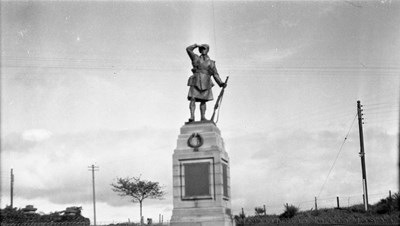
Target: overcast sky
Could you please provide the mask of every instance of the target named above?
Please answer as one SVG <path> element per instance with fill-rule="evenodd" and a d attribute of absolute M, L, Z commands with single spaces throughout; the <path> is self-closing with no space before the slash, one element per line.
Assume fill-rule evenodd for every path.
<path fill-rule="evenodd" d="M 28 2 L 1 1 L 1 208 L 10 203 L 10 168 L 15 170 L 14 206 L 21 207 L 31 204 L 46 213 L 72 206 L 83 206 L 83 215 L 92 219 L 92 176 L 87 167 L 95 163 L 100 169 L 96 172 L 97 222 L 139 220 L 139 206 L 113 193 L 110 185 L 116 177 L 137 176 L 162 183 L 168 194 L 164 200 L 145 200 L 143 214 L 157 222 L 159 214 L 164 214 L 164 221 L 170 219 L 172 208 L 172 156 L 180 128 L 189 117 L 187 80 L 191 73 L 191 63 L 184 48 L 195 43 L 208 43 L 211 47 L 209 55 L 215 61 L 222 79 L 230 77 L 221 108 L 218 124 L 230 158 L 232 202 L 232 212 L 237 215 L 243 207 L 247 214 L 253 214 L 255 206 L 267 205 L 267 213 L 282 213 L 284 203 L 291 203 L 303 210 L 312 209 L 316 195 L 320 200 L 319 206 L 334 207 L 336 196 L 340 196 L 344 206 L 361 202 L 362 191 L 358 128 L 355 118 L 357 99 L 364 105 L 364 131 L 368 186 L 371 203 L 387 195 L 389 190 L 397 191 L 397 162 L 398 156 L 400 63 L 400 1 L 306 1 L 284 2 L 260 1 L 174 1 Z M 207 116 L 211 116 L 214 102 L 209 102 Z M 215 98 L 220 90 L 216 85 L 213 90 Z"/>

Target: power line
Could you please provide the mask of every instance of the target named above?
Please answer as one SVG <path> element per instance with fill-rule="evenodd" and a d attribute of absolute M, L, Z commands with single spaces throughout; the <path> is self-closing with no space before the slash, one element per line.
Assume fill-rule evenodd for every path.
<path fill-rule="evenodd" d="M 392 109 L 397 108 L 398 110 L 399 104 L 400 103 L 393 102 L 393 103 L 382 105 L 367 105 L 369 106 L 363 105 L 364 107 L 364 109 L 375 110 L 379 110 Z"/>
<path fill-rule="evenodd" d="M 320 195 L 327 181 L 329 176 L 335 165 L 338 158 L 347 139 L 354 124 L 356 117 L 357 119 L 357 114 L 355 114 L 354 118 L 350 127 L 342 143 L 340 148 L 332 165 L 324 182 L 321 188 L 317 197 L 319 198 Z"/>
<path fill-rule="evenodd" d="M 215 55 L 217 58 L 217 48 L 216 33 L 215 18 L 214 0 L 212 0 L 213 18 L 213 32 L 214 36 L 215 50 Z"/>
<path fill-rule="evenodd" d="M 280 67 L 272 66 L 268 67 L 264 66 L 263 67 L 251 66 L 236 67 L 228 65 L 223 65 L 219 67 L 230 71 L 243 71 L 266 72 L 288 72 L 297 73 L 301 72 L 314 73 L 331 73 L 356 72 L 360 70 L 365 71 L 369 71 L 361 68 L 327 67 L 326 68 L 320 67 Z M 108 66 L 97 64 L 99 65 L 83 65 L 79 64 L 69 65 L 32 65 L 10 64 L 5 63 L 3 66 L 5 68 L 36 68 L 59 69 L 99 69 L 116 69 L 110 63 Z M 136 67 L 127 64 L 117 67 L 119 68 L 123 67 L 124 70 L 152 71 L 180 71 L 183 70 L 178 68 L 172 67 L 158 68 L 161 65 L 157 65 L 158 67 L 148 66 L 147 67 L 142 65 Z M 400 69 L 388 69 L 384 68 L 386 73 L 393 73 L 394 77 L 400 70 Z M 151 65 L 155 65 L 157 63 L 151 63 Z M 240 77 L 245 75 L 239 74 Z M 376 70 L 380 70 L 378 67 Z"/>
<path fill-rule="evenodd" d="M 367 108 L 366 110 L 370 110 L 368 112 L 368 114 L 377 114 L 392 113 L 397 113 L 400 111 L 397 109 L 379 109 L 371 110 Z"/>
<path fill-rule="evenodd" d="M 60 68 L 69 69 L 108 69 L 105 65 L 114 66 L 118 66 L 131 67 L 132 62 L 146 62 L 147 64 L 152 63 L 156 64 L 158 63 L 157 59 L 141 60 L 140 61 L 135 58 L 127 58 L 129 57 L 119 58 L 105 57 L 87 58 L 59 57 L 25 57 L 3 56 L 3 67 L 21 68 L 28 67 Z M 320 66 L 295 66 L 280 65 L 269 63 L 252 62 L 245 64 L 239 62 L 234 64 L 222 64 L 221 68 L 225 67 L 231 70 L 244 70 L 248 71 L 250 69 L 256 71 L 304 71 L 308 72 L 335 71 L 341 72 L 348 71 L 376 71 L 374 70 L 386 71 L 390 73 L 394 73 L 399 72 L 400 67 L 390 65 L 386 67 L 382 66 L 371 66 L 367 68 L 357 65 L 353 65 L 345 66 L 347 65 L 337 66 L 335 65 L 322 67 Z M 217 53 L 217 46 L 215 22 L 215 14 L 214 3 L 212 2 L 214 22 L 213 23 L 215 48 L 215 52 Z M 141 66 L 133 69 L 140 70 L 149 70 L 153 71 L 158 69 L 153 67 L 145 67 Z M 180 61 L 168 59 L 168 64 L 175 63 L 179 64 Z M 170 67 L 169 68 L 165 68 L 162 70 L 174 70 L 176 67 Z M 39 65 L 44 63 L 51 64 L 53 65 Z"/>
<path fill-rule="evenodd" d="M 364 107 L 374 106 L 378 106 L 387 105 L 391 106 L 395 103 L 393 102 L 381 102 L 379 103 L 373 103 L 367 104 L 363 104 Z"/>
<path fill-rule="evenodd" d="M 363 124 L 379 124 L 391 122 L 399 122 L 399 119 L 398 118 L 394 118 L 392 119 L 384 119 L 376 121 L 368 122 Z"/>

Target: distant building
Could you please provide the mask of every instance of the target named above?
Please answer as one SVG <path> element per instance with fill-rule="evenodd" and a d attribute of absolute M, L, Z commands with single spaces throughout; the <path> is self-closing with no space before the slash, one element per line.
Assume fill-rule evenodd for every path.
<path fill-rule="evenodd" d="M 21 209 L 23 210 L 22 211 L 26 214 L 35 214 L 35 213 L 37 209 L 36 207 L 35 209 L 33 205 L 26 205 L 26 207 Z"/>
<path fill-rule="evenodd" d="M 82 207 L 67 207 L 65 211 L 64 212 L 65 215 L 76 216 L 80 216 L 81 214 Z"/>

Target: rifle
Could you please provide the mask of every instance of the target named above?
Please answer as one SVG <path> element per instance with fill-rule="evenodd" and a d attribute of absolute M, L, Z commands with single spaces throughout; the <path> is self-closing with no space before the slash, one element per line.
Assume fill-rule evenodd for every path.
<path fill-rule="evenodd" d="M 212 117 L 211 116 L 211 121 L 214 122 L 214 119 L 216 111 L 221 103 L 222 102 L 222 98 L 224 93 L 224 91 L 226 87 L 227 86 L 223 87 L 218 97 L 214 107 L 214 111 Z M 225 81 L 226 86 L 227 84 L 229 77 L 228 75 Z"/>

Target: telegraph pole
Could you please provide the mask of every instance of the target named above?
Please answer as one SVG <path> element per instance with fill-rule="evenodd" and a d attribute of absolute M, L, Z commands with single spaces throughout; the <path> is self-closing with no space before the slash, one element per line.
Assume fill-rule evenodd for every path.
<path fill-rule="evenodd" d="M 92 171 L 92 177 L 93 193 L 93 201 L 94 217 L 94 226 L 96 226 L 96 207 L 95 190 L 95 171 L 98 171 L 99 169 L 99 167 L 94 165 L 90 165 L 92 166 L 89 166 L 89 171 Z"/>
<path fill-rule="evenodd" d="M 11 187 L 10 185 L 11 188 L 10 189 L 10 207 L 13 208 L 13 198 L 14 182 L 14 177 L 13 170 L 11 167 L 10 180 L 11 180 L 10 183 Z"/>
<path fill-rule="evenodd" d="M 363 125 L 362 110 L 363 112 L 362 106 L 359 100 L 357 102 L 357 109 L 359 128 L 360 148 L 360 152 L 359 154 L 361 159 L 362 175 L 362 180 L 364 196 L 363 202 L 364 202 L 365 211 L 369 210 L 368 209 L 368 192 L 367 185 L 366 170 L 365 157 L 364 144 L 363 133 L 363 129 L 362 125 Z"/>

